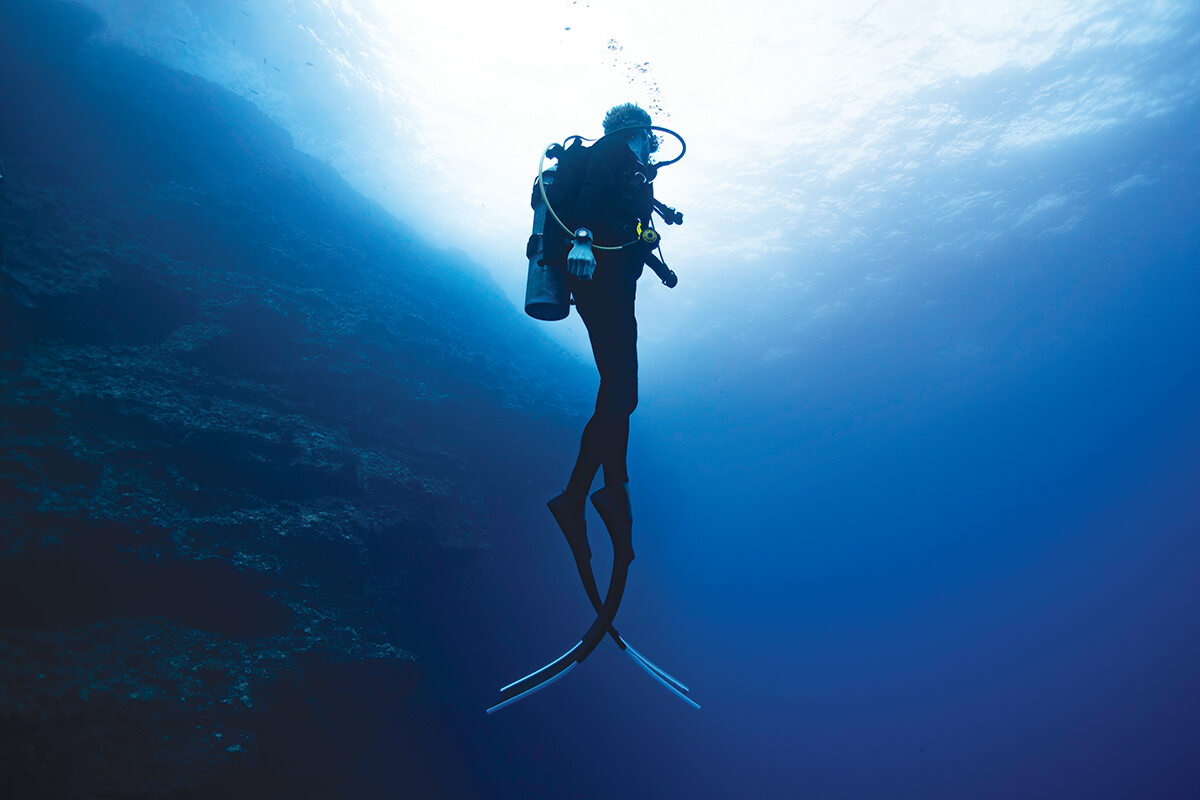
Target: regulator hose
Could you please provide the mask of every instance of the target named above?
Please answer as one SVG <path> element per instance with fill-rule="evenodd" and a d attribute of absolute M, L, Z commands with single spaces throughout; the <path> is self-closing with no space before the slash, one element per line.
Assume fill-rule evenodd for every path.
<path fill-rule="evenodd" d="M 686 143 L 682 136 L 672 130 L 659 126 L 636 125 L 616 129 L 595 140 L 580 136 L 568 136 L 564 142 L 574 139 L 592 142 L 597 142 L 622 131 L 647 128 L 667 133 L 679 141 L 681 145 L 681 151 L 679 155 L 670 160 L 652 165 L 656 171 L 663 167 L 671 165 L 681 160 L 686 152 Z M 574 236 L 575 232 L 566 226 L 554 210 L 548 199 L 543 179 L 544 162 L 548 152 L 559 143 L 552 143 L 543 150 L 539 164 L 537 181 L 540 193 L 547 210 L 556 223 L 570 236 Z M 629 242 L 615 246 L 603 246 L 593 243 L 591 248 L 606 251 L 614 251 L 624 249 L 638 243 L 639 239 L 635 238 Z"/>

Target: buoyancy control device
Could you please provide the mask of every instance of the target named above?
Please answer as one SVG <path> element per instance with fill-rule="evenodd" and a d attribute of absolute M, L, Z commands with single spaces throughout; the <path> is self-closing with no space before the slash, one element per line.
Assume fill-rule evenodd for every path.
<path fill-rule="evenodd" d="M 543 153 L 532 191 L 531 204 L 534 213 L 533 228 L 527 246 L 528 267 L 525 303 L 525 312 L 536 319 L 550 321 L 563 319 L 569 315 L 570 295 L 567 278 L 566 257 L 576 226 L 587 225 L 587 220 L 573 220 L 572 211 L 586 173 L 590 148 L 582 136 L 570 136 L 561 144 L 552 144 Z M 593 250 L 615 250 L 639 248 L 645 262 L 670 289 L 677 285 L 677 276 L 652 252 L 660 247 L 660 237 L 652 225 L 640 226 L 637 238 L 623 243 L 593 243 Z M 686 151 L 686 143 L 676 132 L 657 126 L 631 126 L 609 132 L 608 136 L 634 128 L 648 128 L 670 134 L 680 142 L 681 152 L 674 159 L 649 165 L 650 181 L 654 179 L 659 169 L 679 161 Z M 654 199 L 653 208 L 667 224 L 682 224 L 682 214 Z M 546 168 L 546 158 L 554 159 L 557 163 Z"/>

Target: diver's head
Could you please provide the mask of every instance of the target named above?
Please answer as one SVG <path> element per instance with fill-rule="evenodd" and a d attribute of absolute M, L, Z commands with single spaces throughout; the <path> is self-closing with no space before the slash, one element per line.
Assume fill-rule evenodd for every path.
<path fill-rule="evenodd" d="M 650 126 L 652 122 L 649 113 L 633 103 L 627 103 L 615 106 L 608 110 L 603 122 L 603 126 L 605 134 L 624 128 L 631 128 L 639 126 Z"/>
<path fill-rule="evenodd" d="M 630 147 L 638 154 L 642 161 L 647 161 L 649 153 L 657 151 L 659 142 L 657 137 L 648 129 L 652 122 L 650 115 L 643 109 L 633 103 L 625 103 L 609 109 L 602 123 L 605 135 L 619 130 L 629 139 Z"/>

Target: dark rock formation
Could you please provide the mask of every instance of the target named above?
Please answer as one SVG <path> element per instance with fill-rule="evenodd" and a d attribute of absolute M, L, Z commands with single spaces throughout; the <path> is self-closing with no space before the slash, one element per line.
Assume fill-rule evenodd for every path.
<path fill-rule="evenodd" d="M 529 414 L 587 404 L 549 371 L 567 366 L 557 349 L 522 332 L 497 292 L 350 190 L 331 169 L 293 150 L 288 135 L 238 96 L 91 38 L 101 22 L 77 5 L 9 0 L 0 6 L 0 236 L 4 269 L 0 298 L 0 793 L 6 797 L 323 796 L 337 780 L 314 763 L 276 770 L 298 742 L 341 758 L 356 742 L 327 732 L 338 725 L 364 736 L 396 714 L 420 677 L 417 659 L 389 640 L 387 616 L 403 606 L 406 577 L 441 557 L 485 547 L 485 508 L 494 508 L 521 479 L 499 466 L 504 454 L 521 454 L 520 429 Z M 265 775 L 289 774 L 291 785 L 270 784 Z"/>

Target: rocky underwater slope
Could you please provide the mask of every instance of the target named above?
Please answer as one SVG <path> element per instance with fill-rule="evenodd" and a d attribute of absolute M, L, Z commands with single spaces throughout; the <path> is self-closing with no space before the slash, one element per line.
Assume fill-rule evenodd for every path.
<path fill-rule="evenodd" d="M 412 575 L 481 550 L 498 508 L 533 477 L 498 468 L 501 453 L 526 458 L 529 420 L 588 408 L 575 367 L 560 350 L 515 322 L 513 309 L 453 255 L 430 247 L 349 188 L 332 170 L 295 151 L 287 134 L 238 96 L 95 39 L 101 21 L 71 3 L 11 0 L 0 7 L 0 235 L 4 271 L 0 307 L 0 793 L 7 797 L 233 796 L 260 780 L 259 796 L 325 795 L 320 781 L 337 779 L 296 757 L 297 747 L 344 756 L 396 713 L 421 678 L 420 659 L 395 637 L 394 619 L 421 611 L 405 604 Z"/>

